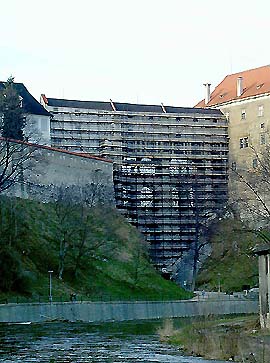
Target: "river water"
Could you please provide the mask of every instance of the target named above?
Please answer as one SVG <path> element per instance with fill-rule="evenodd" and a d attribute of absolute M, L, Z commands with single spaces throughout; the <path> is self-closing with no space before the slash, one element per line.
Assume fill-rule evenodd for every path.
<path fill-rule="evenodd" d="M 148 363 L 213 363 L 218 361 L 212 361 L 191 357 L 186 357 L 176 348 L 159 342 L 156 331 L 161 322 L 155 322 L 110 323 L 97 325 L 81 323 L 57 323 L 22 325 L 0 325 L 0 362 L 11 363 L 30 363 L 34 362 L 47 363 L 80 363 L 105 362 L 118 363 L 122 362 L 135 363 L 139 362 Z"/>

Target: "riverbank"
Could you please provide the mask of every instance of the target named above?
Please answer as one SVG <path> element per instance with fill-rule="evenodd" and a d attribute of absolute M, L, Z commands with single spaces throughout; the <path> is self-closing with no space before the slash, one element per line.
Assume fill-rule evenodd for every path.
<path fill-rule="evenodd" d="M 192 319 L 190 323 L 179 329 L 175 329 L 172 320 L 165 321 L 163 327 L 158 330 L 160 340 L 178 346 L 186 355 L 199 356 L 209 359 L 228 360 L 237 362 L 258 363 L 270 363 L 270 331 L 264 331 L 260 329 L 258 315 L 219 318 L 207 315 L 202 318 Z"/>

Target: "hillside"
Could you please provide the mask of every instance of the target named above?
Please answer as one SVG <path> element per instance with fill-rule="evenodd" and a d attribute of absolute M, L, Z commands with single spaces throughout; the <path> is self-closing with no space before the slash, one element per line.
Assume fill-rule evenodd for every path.
<path fill-rule="evenodd" d="M 262 243 L 259 237 L 253 232 L 248 230 L 245 225 L 236 219 L 224 219 L 216 223 L 211 227 L 210 236 L 210 240 L 212 247 L 212 253 L 204 263 L 198 274 L 196 283 L 197 287 L 201 289 L 217 291 L 220 279 L 221 290 L 225 292 L 236 291 L 241 291 L 246 288 L 258 286 L 258 262 L 257 257 L 252 254 L 252 248 L 257 244 Z"/>
<path fill-rule="evenodd" d="M 76 293 L 78 299 L 104 299 L 178 299 L 190 297 L 190 293 L 184 291 L 172 282 L 164 280 L 152 267 L 147 256 L 147 246 L 138 231 L 127 222 L 114 208 L 106 207 L 96 207 L 90 209 L 80 205 L 75 206 L 67 203 L 52 203 L 48 204 L 15 198 L 0 197 L 0 300 L 5 301 L 48 301 L 49 270 L 52 270 L 53 300 L 69 300 L 71 293 Z"/>

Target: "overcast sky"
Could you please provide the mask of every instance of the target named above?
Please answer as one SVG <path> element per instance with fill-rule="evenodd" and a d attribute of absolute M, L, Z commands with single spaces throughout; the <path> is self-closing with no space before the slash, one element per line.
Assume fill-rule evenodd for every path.
<path fill-rule="evenodd" d="M 48 97 L 103 101 L 133 102 L 182 106 L 192 106 L 204 97 L 203 83 L 208 82 L 215 86 L 228 74 L 265 65 L 270 63 L 270 0 L 264 0 L 145 0 L 5 0 L 1 0 L 0 15 L 0 80 L 5 80 L 12 74 L 17 82 L 23 82 L 31 93 L 38 99 L 42 92 Z"/>

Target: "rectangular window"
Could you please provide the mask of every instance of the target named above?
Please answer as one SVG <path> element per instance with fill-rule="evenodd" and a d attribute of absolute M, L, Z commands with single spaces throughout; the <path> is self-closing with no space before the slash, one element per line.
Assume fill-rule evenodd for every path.
<path fill-rule="evenodd" d="M 236 164 L 236 162 L 232 162 L 231 167 L 233 171 L 235 171 L 237 167 Z"/>
<path fill-rule="evenodd" d="M 261 105 L 259 106 L 258 107 L 258 117 L 262 117 L 264 114 L 264 107 L 265 106 Z"/>
<path fill-rule="evenodd" d="M 260 143 L 261 145 L 265 145 L 266 141 L 266 136 L 264 133 L 260 135 Z"/>
<path fill-rule="evenodd" d="M 243 137 L 245 138 L 240 138 L 239 143 L 240 149 L 245 148 L 247 148 L 249 145 L 249 141 L 248 137 Z"/>
<path fill-rule="evenodd" d="M 240 148 L 241 150 L 244 146 L 243 138 L 240 138 L 240 146 L 239 144 Z"/>
<path fill-rule="evenodd" d="M 241 111 L 241 119 L 244 120 L 246 119 L 246 111 L 247 110 L 243 109 Z"/>

